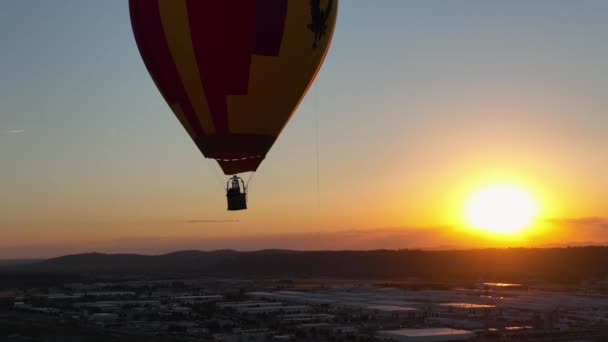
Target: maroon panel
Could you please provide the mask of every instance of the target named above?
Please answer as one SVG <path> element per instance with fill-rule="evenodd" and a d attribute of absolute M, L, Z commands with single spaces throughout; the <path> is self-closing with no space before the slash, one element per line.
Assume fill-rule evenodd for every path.
<path fill-rule="evenodd" d="M 132 27 L 137 44 L 144 62 L 148 70 L 166 101 L 171 104 L 179 104 L 192 128 L 196 137 L 202 137 L 204 133 L 201 125 L 184 88 L 180 78 L 169 48 L 162 25 L 158 1 L 144 0 L 130 0 L 129 4 Z"/>
<path fill-rule="evenodd" d="M 183 86 L 166 41 L 159 10 L 158 0 L 130 0 L 130 6 L 134 33 L 143 59 L 149 71 L 167 102 L 181 105 L 185 115 L 195 131 L 195 143 L 206 157 L 217 159 L 226 174 L 233 174 L 248 171 L 255 171 L 274 142 L 276 137 L 259 135 L 231 134 L 228 130 L 227 95 L 247 94 L 249 84 L 249 72 L 252 54 L 274 56 L 279 55 L 287 12 L 287 0 L 248 0 L 216 1 L 188 0 L 188 12 L 193 49 L 199 69 L 201 80 L 216 130 L 216 134 L 205 135 L 190 102 Z"/>
<path fill-rule="evenodd" d="M 288 5 L 287 0 L 256 0 L 255 19 L 255 30 L 254 47 L 253 51 L 255 55 L 272 56 L 279 56 L 284 31 Z M 298 1 L 306 1 L 304 0 L 295 0 Z"/>
<path fill-rule="evenodd" d="M 224 26 L 225 38 L 225 48 L 224 55 L 225 64 L 224 69 L 226 85 L 226 94 L 235 95 L 246 95 L 248 91 L 250 69 L 254 36 L 255 0 L 243 0 L 241 1 L 223 1 L 225 17 Z"/>
<path fill-rule="evenodd" d="M 225 93 L 226 86 L 224 74 L 225 67 L 225 58 L 224 54 L 225 48 L 224 25 L 224 1 L 210 1 L 188 0 L 188 12 L 192 43 L 208 105 L 217 133 L 228 133 L 227 104 Z"/>

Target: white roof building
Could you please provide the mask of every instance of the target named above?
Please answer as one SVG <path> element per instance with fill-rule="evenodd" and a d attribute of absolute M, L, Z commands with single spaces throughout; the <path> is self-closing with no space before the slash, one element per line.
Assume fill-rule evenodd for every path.
<path fill-rule="evenodd" d="M 185 296 L 177 296 L 173 297 L 173 299 L 182 303 L 191 304 L 197 304 L 217 302 L 225 299 L 223 298 L 226 298 L 222 295 L 187 295 Z"/>
<path fill-rule="evenodd" d="M 420 309 L 416 308 L 400 306 L 390 305 L 369 305 L 365 307 L 365 311 L 367 311 L 377 315 L 389 316 L 410 317 L 420 317 L 424 315 L 424 311 Z"/>
<path fill-rule="evenodd" d="M 423 329 L 406 329 L 383 331 L 378 332 L 378 337 L 389 340 L 408 342 L 436 342 L 459 341 L 466 341 L 476 337 L 476 334 L 470 331 L 445 328 L 427 328 Z"/>
<path fill-rule="evenodd" d="M 243 302 L 225 302 L 217 303 L 217 306 L 222 309 L 227 308 L 235 309 L 237 310 L 241 308 L 266 307 L 272 307 L 283 306 L 284 304 L 280 302 L 260 302 L 250 301 L 247 301 Z"/>
<path fill-rule="evenodd" d="M 243 307 L 235 309 L 240 313 L 243 314 L 256 314 L 279 313 L 298 313 L 307 312 L 311 311 L 311 307 L 303 305 L 294 305 L 290 306 L 271 306 L 249 307 Z"/>

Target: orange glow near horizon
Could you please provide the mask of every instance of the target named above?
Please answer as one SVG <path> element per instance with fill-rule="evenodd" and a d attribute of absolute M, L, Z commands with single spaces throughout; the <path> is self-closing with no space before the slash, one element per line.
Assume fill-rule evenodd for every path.
<path fill-rule="evenodd" d="M 485 166 L 477 164 L 467 168 L 455 177 L 445 178 L 440 187 L 446 190 L 440 206 L 442 214 L 437 216 L 444 225 L 453 227 L 462 242 L 475 241 L 477 246 L 526 246 L 563 240 L 552 221 L 556 217 L 569 217 L 577 205 L 572 205 L 568 191 L 552 186 L 557 181 L 549 177 L 538 177 L 543 173 L 528 167 L 521 167 L 529 171 L 512 169 L 514 168 L 489 169 L 479 172 Z"/>

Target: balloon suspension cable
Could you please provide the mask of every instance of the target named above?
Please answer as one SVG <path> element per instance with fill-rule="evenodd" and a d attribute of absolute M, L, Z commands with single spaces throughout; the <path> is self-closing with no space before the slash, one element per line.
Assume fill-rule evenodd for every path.
<path fill-rule="evenodd" d="M 248 189 L 249 188 L 249 184 L 253 179 L 256 173 L 255 171 L 251 173 L 247 179 L 245 183 L 245 189 Z"/>
<path fill-rule="evenodd" d="M 244 189 L 246 193 L 246 197 L 245 198 L 246 202 L 248 202 L 249 194 L 249 190 L 248 192 L 250 182 L 252 181 L 256 173 L 255 171 L 251 173 L 247 179 L 244 185 L 245 189 Z"/>
<path fill-rule="evenodd" d="M 217 182 L 223 190 L 224 188 L 225 190 L 225 184 L 223 178 L 219 173 L 217 167 L 217 166 L 212 165 L 215 164 L 215 161 L 209 161 L 205 160 L 202 162 L 204 162 L 214 175 Z"/>
<path fill-rule="evenodd" d="M 320 168 L 319 147 L 320 143 L 319 124 L 319 91 L 318 80 L 314 85 L 315 110 L 315 142 L 316 164 L 316 192 L 317 208 L 320 213 Z"/>

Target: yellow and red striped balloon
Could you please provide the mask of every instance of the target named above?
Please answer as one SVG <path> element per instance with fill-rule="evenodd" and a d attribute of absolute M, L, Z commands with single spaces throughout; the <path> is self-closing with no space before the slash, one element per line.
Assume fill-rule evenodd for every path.
<path fill-rule="evenodd" d="M 224 172 L 231 174 L 256 170 L 295 110 L 315 77 L 330 45 L 336 20 L 338 0 L 130 0 L 131 23 L 140 53 L 151 76 L 170 107 L 205 157 L 216 159 Z"/>

